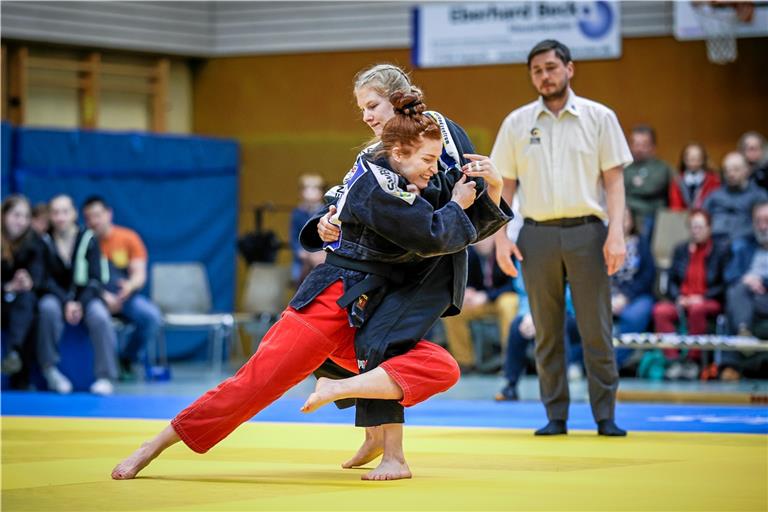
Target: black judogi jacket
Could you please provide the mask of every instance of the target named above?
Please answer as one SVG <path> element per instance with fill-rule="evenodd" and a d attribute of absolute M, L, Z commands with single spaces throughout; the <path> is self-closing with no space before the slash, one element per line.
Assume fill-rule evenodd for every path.
<path fill-rule="evenodd" d="M 99 299 L 108 276 L 108 271 L 97 241 L 92 231 L 80 228 L 73 246 L 70 263 L 66 263 L 59 255 L 52 236 L 47 233 L 43 238 L 44 248 L 45 278 L 40 294 L 51 294 L 57 297 L 62 304 L 71 301 L 79 301 L 85 308 L 90 301 Z"/>
<path fill-rule="evenodd" d="M 345 193 L 337 201 L 338 219 L 341 223 L 341 237 L 336 243 L 326 245 L 326 250 L 344 258 L 389 264 L 397 270 L 415 293 L 430 294 L 435 286 L 445 287 L 445 275 L 437 280 L 433 271 L 442 260 L 450 263 L 441 265 L 440 272 L 452 272 L 450 304 L 435 304 L 434 310 L 422 314 L 431 317 L 420 324 L 427 326 L 423 331 L 388 333 L 391 339 L 379 336 L 375 329 L 363 329 L 354 342 L 361 371 L 378 366 L 385 359 L 412 346 L 393 347 L 391 342 L 407 340 L 414 342 L 423 337 L 428 329 L 441 315 L 457 314 L 462 303 L 467 275 L 467 261 L 466 246 L 493 234 L 511 219 L 511 210 L 504 202 L 500 208 L 488 196 L 483 180 L 477 180 L 478 195 L 475 203 L 465 210 L 451 200 L 453 186 L 462 176 L 460 169 L 462 160 L 436 174 L 420 195 L 408 194 L 405 180 L 389 168 L 386 161 L 376 159 L 369 153 L 361 155 L 346 180 Z M 316 268 L 303 283 L 290 305 L 299 310 L 335 281 L 341 279 L 347 292 L 368 277 L 368 273 L 326 263 Z M 372 315 L 389 290 L 402 286 L 403 282 L 387 284 L 368 294 L 363 315 L 354 316 L 355 303 L 350 306 L 350 324 L 359 327 Z M 302 229 L 301 240 L 305 250 L 316 250 L 323 246 L 317 233 L 317 221 L 326 212 L 320 212 Z M 398 403 L 393 415 L 378 415 L 379 419 L 370 419 L 372 409 L 367 407 L 369 419 L 357 417 L 360 426 L 403 421 L 402 407 Z M 462 154 L 473 151 L 467 137 L 457 125 L 447 122 Z M 327 376 L 342 376 L 332 371 L 320 374 Z"/>
<path fill-rule="evenodd" d="M 441 128 L 447 128 L 458 155 L 453 157 L 444 151 L 440 161 L 441 171 L 431 179 L 428 187 L 421 191 L 421 198 L 431 206 L 431 210 L 416 211 L 425 206 L 421 201 L 408 210 L 403 207 L 412 194 L 406 192 L 406 181 L 388 168 L 385 161 L 374 162 L 371 149 L 361 154 L 345 180 L 345 187 L 349 188 L 359 169 L 360 161 L 368 163 L 388 171 L 367 175 L 348 199 L 340 197 L 334 203 L 339 210 L 337 215 L 342 224 L 341 240 L 333 244 L 324 244 L 317 233 L 317 222 L 328 210 L 324 209 L 311 218 L 301 231 L 300 241 L 305 250 L 312 252 L 324 247 L 342 256 L 358 259 L 408 265 L 400 267 L 412 279 L 429 269 L 429 265 L 419 265 L 425 258 L 441 255 L 450 255 L 453 274 L 452 301 L 443 316 L 457 315 L 461 309 L 467 277 L 467 245 L 488 237 L 511 219 L 511 211 L 504 201 L 501 210 L 486 196 L 484 179 L 476 178 L 478 199 L 465 213 L 475 229 L 474 237 L 458 228 L 466 226 L 462 222 L 451 228 L 457 228 L 454 239 L 442 238 L 452 233 L 439 233 L 437 225 L 424 230 L 425 215 L 446 206 L 455 207 L 452 218 L 450 212 L 440 212 L 439 219 L 453 223 L 460 208 L 457 204 L 449 205 L 454 184 L 461 178 L 460 166 L 468 162 L 462 154 L 475 152 L 473 145 L 461 127 L 448 119 L 442 118 Z M 334 271 L 321 267 L 317 269 L 326 276 L 314 276 L 313 283 L 299 289 L 290 305 L 300 309 L 338 278 L 331 275 Z M 353 285 L 351 281 L 362 277 L 356 274 L 342 273 L 346 290 Z M 350 206 L 345 212 L 338 206 L 341 201 L 352 201 Z M 374 198 L 368 199 L 367 195 L 370 190 L 378 191 Z M 370 235 L 377 233 L 376 228 L 382 233 L 377 239 L 369 239 Z M 410 225 L 420 215 L 421 224 Z M 394 242 L 387 237 L 401 237 L 400 241 Z"/>
<path fill-rule="evenodd" d="M 342 223 L 340 239 L 325 248 L 334 254 L 351 260 L 376 262 L 396 265 L 409 280 L 418 279 L 430 270 L 430 259 L 439 256 L 452 257 L 454 276 L 451 314 L 457 313 L 462 302 L 466 280 L 466 246 L 491 235 L 511 219 L 511 211 L 505 203 L 501 208 L 491 201 L 483 185 L 474 204 L 465 210 L 450 199 L 453 187 L 461 176 L 460 171 L 438 172 L 421 196 L 406 191 L 406 181 L 386 166 L 386 162 L 365 154 L 358 159 L 356 173 L 348 185 L 347 191 L 338 204 L 338 218 Z M 345 292 L 366 277 L 366 273 L 330 264 L 323 264 L 314 269 L 302 284 L 289 305 L 300 310 L 335 281 L 343 279 Z M 301 234 L 302 245 L 308 250 L 316 250 L 320 244 L 317 232 L 317 221 L 320 215 L 307 222 Z M 359 321 L 350 318 L 352 325 L 359 326 Z"/>

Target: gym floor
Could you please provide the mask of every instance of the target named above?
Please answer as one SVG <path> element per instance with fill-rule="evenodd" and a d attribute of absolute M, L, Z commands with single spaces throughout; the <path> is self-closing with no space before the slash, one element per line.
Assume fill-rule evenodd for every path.
<path fill-rule="evenodd" d="M 353 426 L 353 412 L 328 406 L 309 416 L 298 411 L 313 384 L 309 378 L 205 455 L 197 455 L 181 444 L 173 446 L 132 481 L 111 481 L 109 474 L 114 465 L 166 425 L 169 418 L 226 375 L 214 376 L 196 365 L 174 365 L 171 382 L 120 384 L 116 396 L 102 397 L 78 393 L 66 397 L 48 393 L 3 392 L 2 397 L 2 505 L 4 510 L 152 510 L 610 510 L 765 510 L 768 503 L 768 409 L 763 405 L 733 405 L 618 403 L 617 423 L 631 432 L 627 438 L 605 438 L 596 436 L 583 381 L 571 383 L 573 401 L 567 437 L 535 438 L 531 431 L 547 421 L 542 406 L 536 400 L 536 378 L 527 377 L 521 384 L 521 402 L 497 403 L 491 399 L 503 382 L 497 376 L 468 376 L 448 392 L 408 411 L 404 446 L 414 479 L 391 482 L 367 482 L 359 479 L 365 469 L 343 470 L 338 465 L 352 454 L 362 440 L 362 432 Z M 623 379 L 621 389 L 653 390 L 654 386 L 694 393 L 764 393 L 766 382 L 657 384 Z"/>

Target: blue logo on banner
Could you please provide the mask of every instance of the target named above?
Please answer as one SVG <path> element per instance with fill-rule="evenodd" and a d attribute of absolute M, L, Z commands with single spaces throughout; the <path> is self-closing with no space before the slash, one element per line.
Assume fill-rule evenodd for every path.
<path fill-rule="evenodd" d="M 582 5 L 580 18 L 578 25 L 583 34 L 589 38 L 594 39 L 599 39 L 606 35 L 612 27 L 614 20 L 614 15 L 613 11 L 606 1 L 598 1 L 591 4 Z"/>

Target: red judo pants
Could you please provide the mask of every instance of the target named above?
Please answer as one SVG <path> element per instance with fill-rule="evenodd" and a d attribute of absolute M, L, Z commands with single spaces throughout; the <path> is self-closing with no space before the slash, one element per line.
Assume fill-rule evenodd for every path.
<path fill-rule="evenodd" d="M 354 347 L 355 328 L 349 326 L 346 310 L 338 306 L 336 300 L 343 294 L 343 284 L 339 281 L 326 289 L 310 304 L 300 310 L 287 307 L 279 320 L 265 335 L 257 351 L 234 375 L 200 397 L 172 420 L 171 425 L 184 443 L 195 452 L 204 453 L 223 439 L 242 423 L 247 421 L 309 375 L 329 358 L 350 371 L 358 373 Z M 385 361 L 381 366 L 403 391 L 402 406 L 411 406 L 451 387 L 458 381 L 460 374 L 457 363 L 444 348 L 422 339 L 408 352 Z"/>
<path fill-rule="evenodd" d="M 722 308 L 716 300 L 706 298 L 703 302 L 685 307 L 689 335 L 695 335 L 707 334 L 708 319 L 719 314 Z M 676 323 L 680 320 L 678 310 L 674 303 L 667 301 L 663 301 L 654 305 L 653 314 L 655 331 L 661 333 L 674 333 L 676 329 Z M 664 353 L 668 360 L 676 360 L 679 356 L 679 349 L 665 349 Z M 688 352 L 687 359 L 699 360 L 701 354 L 699 349 L 693 349 Z"/>

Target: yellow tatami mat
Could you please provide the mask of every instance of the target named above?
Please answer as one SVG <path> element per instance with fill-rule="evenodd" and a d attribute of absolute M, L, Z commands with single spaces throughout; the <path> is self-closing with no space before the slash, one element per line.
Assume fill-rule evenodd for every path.
<path fill-rule="evenodd" d="M 341 470 L 338 465 L 354 452 L 362 438 L 362 431 L 349 426 L 248 423 L 206 455 L 195 454 L 181 444 L 173 446 L 133 481 L 112 481 L 109 476 L 113 465 L 166 425 L 165 421 L 4 417 L 2 421 L 2 511 L 115 511 L 370 510 L 567 510 L 571 511 L 664 510 L 759 511 L 768 509 L 768 437 L 760 435 L 656 433 L 633 432 L 625 439 L 598 438 L 591 430 L 554 438 L 536 438 L 527 430 L 406 427 L 406 454 L 415 479 L 391 482 L 368 482 L 358 479 L 365 470 Z"/>

